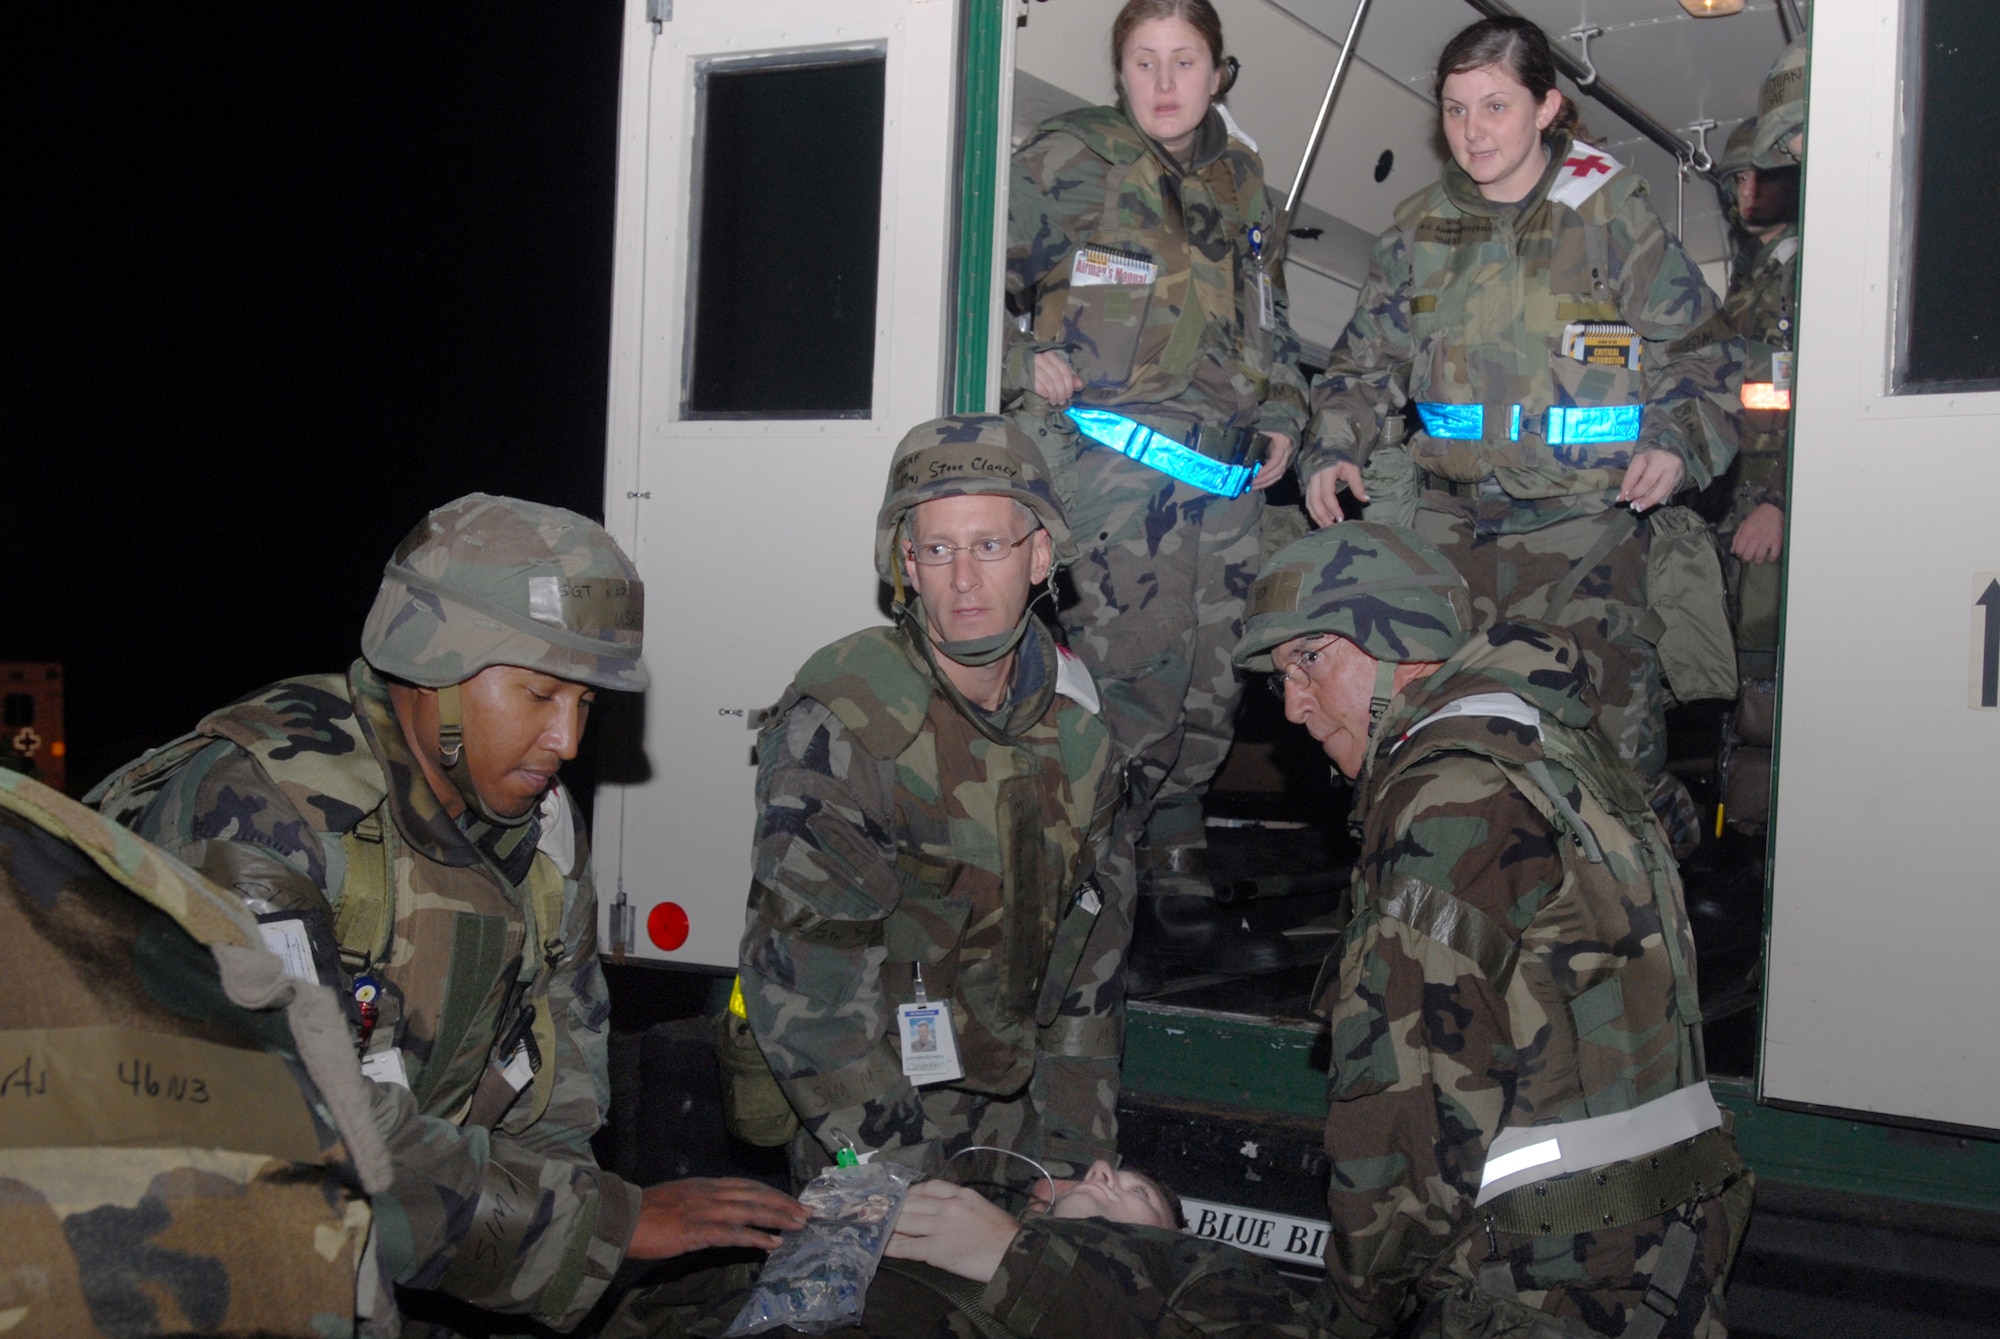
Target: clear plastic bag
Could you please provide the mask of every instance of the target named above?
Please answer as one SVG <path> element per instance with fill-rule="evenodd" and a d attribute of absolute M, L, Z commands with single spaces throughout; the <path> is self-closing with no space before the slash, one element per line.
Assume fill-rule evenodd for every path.
<path fill-rule="evenodd" d="M 812 1216 L 802 1228 L 784 1234 L 783 1244 L 768 1258 L 759 1280 L 723 1338 L 752 1335 L 783 1326 L 807 1333 L 820 1333 L 861 1319 L 868 1289 L 898 1217 L 909 1186 L 918 1178 L 916 1171 L 890 1162 L 827 1169 L 798 1195 Z"/>

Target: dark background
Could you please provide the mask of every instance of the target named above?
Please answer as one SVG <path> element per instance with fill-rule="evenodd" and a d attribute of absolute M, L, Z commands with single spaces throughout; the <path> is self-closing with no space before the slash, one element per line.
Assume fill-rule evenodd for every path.
<path fill-rule="evenodd" d="M 483 7 L 88 4 L 11 8 L 4 22 L 10 256 L 2 268 L 7 368 L 0 403 L 0 660 L 55 660 L 65 665 L 69 790 L 79 794 L 116 764 L 191 727 L 204 712 L 281 676 L 345 668 L 389 550 L 429 508 L 473 489 L 524 495 L 601 517 L 621 7 L 619 0 L 506 0 Z"/>
<path fill-rule="evenodd" d="M 2000 5 L 1929 0 L 1924 11 L 1919 142 L 1907 357 L 1902 383 L 1910 389 L 2000 385 L 2000 269 L 1994 266 L 1988 241 L 2000 203 L 2000 185 L 1991 168 L 1991 148 L 2000 137 L 2000 105 L 1993 93 L 2000 76 Z"/>

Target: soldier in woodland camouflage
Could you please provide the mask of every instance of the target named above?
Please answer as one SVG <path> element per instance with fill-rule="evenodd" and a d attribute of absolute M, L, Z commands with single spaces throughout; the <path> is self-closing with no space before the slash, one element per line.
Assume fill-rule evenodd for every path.
<path fill-rule="evenodd" d="M 1033 444 L 1002 417 L 942 418 L 912 430 L 898 448 L 878 524 L 877 569 L 897 593 L 898 626 L 861 631 L 816 653 L 801 670 L 760 737 L 753 885 L 739 963 L 746 1021 L 803 1128 L 790 1146 L 795 1175 L 804 1180 L 847 1147 L 939 1173 L 947 1158 L 973 1145 L 999 1145 L 1077 1171 L 1113 1150 L 1122 1022 L 1121 971 L 1129 911 L 1085 882 L 1107 843 L 1123 786 L 1089 675 L 1029 611 L 1030 590 L 1075 553 L 1063 512 Z M 944 1000 L 964 1075 L 920 1086 L 909 1075 L 897 1007 Z M 962 1179 L 1021 1181 L 1025 1170 L 980 1153 L 953 1164 Z"/>
<path fill-rule="evenodd" d="M 982 1294 L 985 1307 L 1017 1334 L 1102 1339 L 1120 1335 L 1359 1336 L 1723 1336 L 1723 1277 L 1747 1215 L 1751 1186 L 1704 1081 L 1692 944 L 1677 873 L 1637 777 L 1595 725 L 1593 692 L 1575 641 L 1552 625 L 1505 621 L 1474 633 L 1467 589 L 1439 551 L 1411 532 L 1364 521 L 1314 533 L 1279 553 L 1252 593 L 1238 664 L 1279 671 L 1288 712 L 1355 781 L 1362 839 L 1353 918 L 1322 979 L 1317 1008 L 1331 1020 L 1328 1278 L 1315 1293 L 1287 1284 L 1265 1263 L 1216 1245 L 1105 1223 L 1026 1222 Z"/>
<path fill-rule="evenodd" d="M 1229 749 L 1240 688 L 1228 664 L 1245 593 L 1258 568 L 1263 490 L 1283 476 L 1305 419 L 1305 391 L 1281 279 L 1281 237 L 1255 148 L 1211 101 L 1228 89 L 1220 23 L 1207 0 L 1131 0 L 1113 23 L 1112 61 L 1121 103 L 1056 116 L 1014 157 L 1007 277 L 1010 306 L 1030 316 L 1030 330 L 1009 337 L 1002 406 L 1017 414 L 1052 468 L 1083 554 L 1070 576 L 1078 601 L 1062 615 L 1069 641 L 1103 686 L 1106 721 L 1134 762 L 1132 809 L 1105 878 L 1127 894 L 1143 889 L 1133 963 L 1156 985 L 1163 963 L 1198 959 L 1226 970 L 1265 970 L 1286 962 L 1280 941 L 1246 939 L 1215 913 L 1200 799 Z M 1226 495 L 1127 456 L 1080 432 L 1064 409 L 1106 411 L 1221 465 L 1267 452 L 1247 493 Z"/>
<path fill-rule="evenodd" d="M 394 1163 L 394 1185 L 375 1199 L 374 1250 L 395 1283 L 567 1328 L 589 1311 L 626 1255 L 650 1259 L 712 1244 L 773 1245 L 763 1227 L 796 1226 L 804 1212 L 790 1198 L 751 1182 L 678 1182 L 641 1190 L 598 1168 L 588 1145 L 607 1108 L 606 993 L 595 950 L 596 909 L 582 824 L 554 776 L 576 750 L 594 689 L 643 690 L 641 591 L 630 563 L 599 525 L 560 509 L 474 493 L 430 514 L 392 556 L 362 637 L 363 656 L 346 673 L 285 680 L 209 715 L 192 733 L 113 774 L 90 800 L 238 894 L 263 921 L 296 923 L 318 978 L 351 997 L 377 1124 Z"/>
<path fill-rule="evenodd" d="M 1675 665 L 1674 690 L 1685 698 L 1734 692 L 1718 563 L 1704 526 L 1684 508 L 1662 506 L 1684 488 L 1705 486 L 1725 470 L 1736 453 L 1736 388 L 1744 355 L 1696 267 L 1654 214 L 1638 175 L 1574 135 L 1575 110 L 1554 86 L 1546 36 L 1524 19 L 1490 19 L 1471 26 L 1448 44 L 1438 66 L 1438 91 L 1454 156 L 1439 182 L 1399 206 L 1396 227 L 1379 238 L 1355 314 L 1313 394 L 1314 419 L 1302 457 L 1310 511 L 1321 525 L 1341 520 L 1340 488 L 1368 500 L 1368 467 L 1410 501 L 1383 519 L 1412 525 L 1445 550 L 1468 578 L 1483 619 L 1533 617 L 1567 627 L 1584 649 L 1614 744 L 1652 783 L 1654 802 L 1691 837 L 1692 804 L 1665 769 L 1663 654 Z M 1405 454 L 1370 462 L 1385 425 L 1414 405 L 1420 424 Z"/>
<path fill-rule="evenodd" d="M 1729 511 L 1718 529 L 1731 557 L 1728 569 L 1740 666 L 1747 677 L 1768 678 L 1775 674 L 1778 626 L 1779 558 L 1782 553 L 1788 444 L 1790 433 L 1799 241 L 1797 225 L 1798 167 L 1759 168 L 1746 162 L 1733 173 L 1739 207 L 1758 244 L 1755 257 L 1724 303 L 1724 318 L 1746 342 L 1746 362 L 1741 389 L 1744 434 Z"/>
<path fill-rule="evenodd" d="M 387 1187 L 392 1169 L 332 991 L 286 977 L 239 900 L 163 852 L 70 799 L 14 772 L 0 771 L 0 1064 L 0 1331 L 23 1336 L 133 1336 L 190 1332 L 298 1336 L 394 1334 L 385 1278 L 362 1268 L 371 1215 L 367 1195 Z"/>

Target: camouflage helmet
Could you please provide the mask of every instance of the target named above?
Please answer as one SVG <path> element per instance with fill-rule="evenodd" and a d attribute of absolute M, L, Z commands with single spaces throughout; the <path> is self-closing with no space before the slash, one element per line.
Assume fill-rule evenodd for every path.
<path fill-rule="evenodd" d="M 1757 118 L 1753 116 L 1745 119 L 1732 130 L 1726 141 L 1723 153 L 1716 165 L 1716 173 L 1733 189 L 1735 176 L 1753 167 L 1752 151 L 1757 125 Z"/>
<path fill-rule="evenodd" d="M 1332 633 L 1355 643 L 1371 657 L 1385 663 L 1443 661 L 1463 646 L 1475 629 L 1467 583 L 1434 546 L 1408 529 L 1366 521 L 1348 522 L 1316 530 L 1287 545 L 1266 563 L 1249 596 L 1244 631 L 1232 657 L 1239 669 L 1274 671 L 1273 649 L 1299 636 Z"/>
<path fill-rule="evenodd" d="M 956 496 L 986 494 L 1008 497 L 1027 506 L 1051 536 L 1057 568 L 1074 561 L 1078 554 L 1062 507 L 1039 449 L 1008 417 L 996 415 L 963 415 L 936 419 L 915 427 L 898 443 L 877 524 L 876 565 L 882 580 L 896 586 L 901 569 L 895 562 L 896 539 L 908 512 L 924 502 Z"/>
<path fill-rule="evenodd" d="M 567 510 L 517 499 L 474 493 L 436 509 L 403 540 L 388 563 L 362 635 L 362 656 L 378 671 L 421 686 L 441 688 L 460 683 L 493 665 L 517 666 L 605 689 L 643 691 L 650 679 L 642 662 L 643 590 L 634 565 L 601 525 Z"/>
<path fill-rule="evenodd" d="M 1803 131 L 1805 125 L 1808 49 L 1805 37 L 1801 36 L 1782 52 L 1764 81 L 1760 94 L 1758 122 L 1752 153 L 1753 165 L 1762 168 L 1792 167 L 1800 163 L 1802 155 L 1794 155 L 1785 145 L 1793 134 Z"/>

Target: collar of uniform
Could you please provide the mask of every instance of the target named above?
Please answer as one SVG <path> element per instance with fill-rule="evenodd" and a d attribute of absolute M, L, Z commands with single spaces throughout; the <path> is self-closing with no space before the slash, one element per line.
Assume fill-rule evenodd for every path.
<path fill-rule="evenodd" d="M 1576 729 L 1586 727 L 1597 712 L 1597 700 L 1579 649 L 1568 633 L 1551 625 L 1502 622 L 1480 632 L 1432 674 L 1409 684 L 1394 698 L 1373 733 L 1361 783 L 1356 787 L 1357 809 L 1363 808 L 1374 791 L 1367 774 L 1386 764 L 1413 728 L 1456 700 L 1482 694 L 1501 693 L 1519 696 L 1546 717 Z M 1536 751 L 1540 747 L 1510 724 L 1493 725 L 1491 716 L 1463 717 L 1469 728 L 1495 731 L 1496 746 L 1511 731 L 1519 736 L 1522 749 Z"/>
<path fill-rule="evenodd" d="M 1442 179 L 1445 195 L 1451 204 L 1463 213 L 1481 217 L 1522 218 L 1545 199 L 1570 152 L 1573 137 L 1566 132 L 1552 132 L 1542 140 L 1548 156 L 1544 172 L 1532 190 L 1519 202 L 1497 203 L 1486 200 L 1479 192 L 1478 187 L 1455 160 L 1446 159 Z"/>
<path fill-rule="evenodd" d="M 409 749 L 383 679 L 364 660 L 355 661 L 349 672 L 349 687 L 357 721 L 388 782 L 388 806 L 402 840 L 431 860 L 459 868 L 488 862 L 514 885 L 524 879 L 535 852 L 539 822 L 504 828 L 481 821 L 471 809 L 456 823 L 445 811 Z"/>
<path fill-rule="evenodd" d="M 1784 223 L 1768 239 L 1761 239 L 1753 268 L 1762 268 L 1768 265 L 1785 263 L 1790 257 L 1779 258 L 1774 254 L 1788 242 L 1794 242 L 1791 252 L 1795 256 L 1797 248 L 1794 239 L 1798 237 L 1797 223 Z"/>
<path fill-rule="evenodd" d="M 1197 174 L 1223 156 L 1228 146 L 1228 130 L 1213 104 L 1196 130 L 1185 164 L 1160 142 L 1140 132 L 1161 162 L 1177 175 Z"/>
<path fill-rule="evenodd" d="M 1046 714 L 1055 694 L 1056 652 L 1052 638 L 1040 619 L 1032 617 L 1017 648 L 1006 701 L 992 713 L 984 710 L 965 697 L 936 663 L 936 648 L 924 634 L 921 608 L 912 608 L 912 616 L 903 618 L 900 629 L 906 655 L 980 732 L 997 743 L 1012 746 Z"/>

